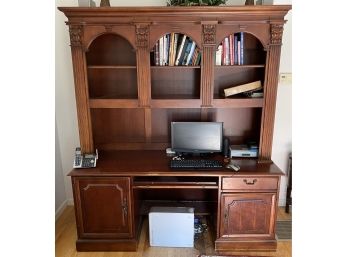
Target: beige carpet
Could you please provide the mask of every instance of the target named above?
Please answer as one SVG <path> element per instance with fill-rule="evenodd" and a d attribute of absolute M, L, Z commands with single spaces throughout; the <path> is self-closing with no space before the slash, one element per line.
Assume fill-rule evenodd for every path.
<path fill-rule="evenodd" d="M 278 220 L 276 226 L 276 231 L 277 239 L 280 240 L 291 240 L 292 238 L 292 221 L 290 220 Z"/>

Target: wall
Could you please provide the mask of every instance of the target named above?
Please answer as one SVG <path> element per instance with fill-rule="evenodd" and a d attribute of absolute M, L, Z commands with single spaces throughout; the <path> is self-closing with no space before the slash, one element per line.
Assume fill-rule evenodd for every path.
<path fill-rule="evenodd" d="M 73 161 L 75 147 L 79 145 L 75 99 L 70 48 L 69 45 L 69 35 L 67 26 L 65 24 L 66 19 L 62 12 L 56 11 L 56 111 L 57 131 L 62 163 L 62 169 L 67 199 L 72 205 L 72 194 L 70 178 L 65 175 L 71 170 Z M 292 94 L 292 89 L 291 85 L 279 85 L 277 99 L 277 105 L 275 121 L 273 145 L 272 159 L 285 173 L 287 170 L 288 153 L 292 150 L 291 108 Z M 292 23 L 291 19 L 292 15 L 291 11 L 286 17 L 288 21 L 284 27 L 283 43 L 280 67 L 280 72 L 292 72 L 292 60 L 291 56 L 292 42 L 291 29 Z M 110 0 L 111 6 L 161 6 L 166 5 L 166 0 L 136 0 L 132 1 Z M 286 191 L 286 183 L 287 177 L 283 176 L 282 179 L 279 205 L 285 205 Z M 56 0 L 56 6 L 77 6 L 77 0 Z M 226 4 L 244 4 L 245 0 L 229 0 Z M 281 0 L 274 0 L 274 4 L 291 4 L 291 1 Z M 96 0 L 96 5 L 99 6 L 100 1 Z"/>
<path fill-rule="evenodd" d="M 65 189 L 63 173 L 62 163 L 60 151 L 60 147 L 58 135 L 57 130 L 57 124 L 55 121 L 55 208 L 56 218 L 60 215 L 62 211 L 65 208 L 67 200 Z"/>

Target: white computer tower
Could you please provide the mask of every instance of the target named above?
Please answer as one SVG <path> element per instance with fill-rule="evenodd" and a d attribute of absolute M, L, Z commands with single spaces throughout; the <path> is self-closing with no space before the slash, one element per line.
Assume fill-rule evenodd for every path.
<path fill-rule="evenodd" d="M 173 247 L 194 247 L 194 208 L 186 207 L 151 207 L 149 214 L 149 228 L 150 246 Z"/>

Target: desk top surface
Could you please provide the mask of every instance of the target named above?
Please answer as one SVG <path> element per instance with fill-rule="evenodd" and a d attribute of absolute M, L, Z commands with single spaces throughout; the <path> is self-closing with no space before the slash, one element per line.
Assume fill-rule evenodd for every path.
<path fill-rule="evenodd" d="M 169 164 L 171 157 L 166 156 L 165 151 L 145 150 L 141 151 L 131 150 L 129 151 L 106 151 L 100 153 L 96 168 L 80 169 L 74 169 L 67 175 L 72 176 L 222 176 L 245 175 L 279 176 L 285 174 L 273 163 L 258 163 L 256 159 L 251 159 L 247 158 L 234 160 L 234 163 L 238 164 L 241 168 L 238 172 L 230 169 L 224 168 L 217 170 L 173 170 L 169 168 Z M 217 159 L 223 162 L 223 156 L 217 155 L 212 158 Z"/>

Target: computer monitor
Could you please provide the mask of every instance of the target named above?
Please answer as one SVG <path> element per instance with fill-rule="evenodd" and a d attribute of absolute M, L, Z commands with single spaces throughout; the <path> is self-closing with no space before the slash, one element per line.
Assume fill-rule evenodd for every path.
<path fill-rule="evenodd" d="M 222 152 L 223 122 L 171 122 L 171 144 L 172 150 L 176 152 L 187 153 L 205 153 Z"/>

